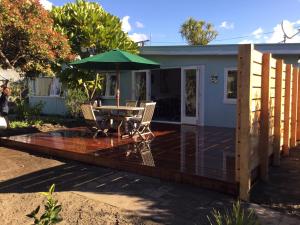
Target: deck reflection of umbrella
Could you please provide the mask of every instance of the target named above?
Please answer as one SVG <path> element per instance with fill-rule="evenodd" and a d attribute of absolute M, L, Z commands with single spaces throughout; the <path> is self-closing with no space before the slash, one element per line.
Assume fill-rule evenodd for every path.
<path fill-rule="evenodd" d="M 109 71 L 116 70 L 117 78 L 116 88 L 117 90 L 116 94 L 117 106 L 119 106 L 120 96 L 120 70 L 137 70 L 152 69 L 156 69 L 160 67 L 159 64 L 151 60 L 149 60 L 140 56 L 123 51 L 119 50 L 112 50 L 110 51 L 93 56 L 85 58 L 81 60 L 75 61 L 70 64 L 80 69 L 92 70 L 101 71 Z"/>

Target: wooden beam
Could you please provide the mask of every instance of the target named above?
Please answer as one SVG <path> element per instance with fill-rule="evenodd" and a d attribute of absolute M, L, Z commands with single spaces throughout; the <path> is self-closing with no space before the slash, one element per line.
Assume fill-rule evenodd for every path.
<path fill-rule="evenodd" d="M 297 97 L 298 93 L 298 68 L 294 67 L 293 68 L 292 90 L 291 109 L 291 128 L 290 147 L 292 148 L 296 146 L 296 142 L 297 128 L 296 124 L 297 120 L 297 105 L 298 101 Z"/>
<path fill-rule="evenodd" d="M 237 107 L 237 117 L 236 140 L 236 178 L 239 183 L 239 196 L 241 200 L 248 201 L 249 199 L 249 193 L 251 186 L 251 169 L 250 160 L 251 145 L 250 141 L 251 115 L 251 104 L 250 100 L 251 96 L 251 77 L 252 73 L 251 71 L 252 59 L 253 45 L 239 45 L 238 64 L 238 84 Z"/>
<path fill-rule="evenodd" d="M 282 74 L 283 60 L 277 60 L 276 63 L 276 70 L 275 91 L 275 102 L 274 123 L 274 151 L 273 164 L 278 166 L 280 165 L 280 161 L 281 141 L 281 125 L 282 105 Z"/>
<path fill-rule="evenodd" d="M 298 95 L 297 110 L 297 141 L 300 141 L 300 70 L 298 67 Z"/>
<path fill-rule="evenodd" d="M 269 157 L 269 138 L 270 106 L 270 66 L 271 54 L 267 53 L 264 53 L 262 59 L 262 70 L 261 93 L 261 110 L 260 127 L 261 133 L 260 131 L 259 146 L 260 168 L 260 173 L 261 179 L 265 181 L 268 180 Z"/>
<path fill-rule="evenodd" d="M 284 126 L 283 153 L 285 156 L 289 155 L 290 141 L 290 119 L 291 93 L 290 88 L 291 90 L 291 66 L 289 63 L 287 66 L 286 64 L 286 69 L 285 88 L 284 109 Z"/>

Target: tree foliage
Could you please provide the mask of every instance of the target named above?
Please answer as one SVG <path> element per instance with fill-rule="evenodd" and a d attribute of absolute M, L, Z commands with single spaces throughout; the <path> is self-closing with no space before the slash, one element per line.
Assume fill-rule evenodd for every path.
<path fill-rule="evenodd" d="M 103 9 L 102 6 L 95 2 L 89 2 L 85 0 L 77 0 L 74 2 L 68 3 L 60 7 L 54 7 L 51 13 L 54 20 L 55 29 L 68 37 L 73 53 L 78 55 L 82 58 L 114 49 L 124 50 L 133 53 L 138 53 L 138 46 L 129 38 L 128 34 L 123 32 L 121 28 L 121 22 L 119 18 L 110 14 Z M 80 71 L 75 68 L 68 68 L 59 75 L 61 81 L 68 85 L 69 88 L 81 88 L 86 93 L 89 100 L 99 93 L 103 87 L 104 76 L 94 71 Z"/>
<path fill-rule="evenodd" d="M 60 65 L 59 62 L 72 59 L 71 50 L 67 38 L 58 32 L 54 31 L 53 26 L 53 21 L 48 12 L 41 5 L 38 0 L 0 0 L 0 65 L 4 68 L 15 68 L 28 75 L 43 73 L 44 74 L 53 75 L 53 71 Z"/>
<path fill-rule="evenodd" d="M 101 53 L 113 49 L 119 49 L 128 51 L 133 53 L 137 53 L 137 44 L 132 41 L 127 34 L 122 31 L 121 26 L 121 22 L 119 18 L 108 13 L 98 3 L 92 2 L 88 2 L 84 0 L 76 0 L 75 2 L 66 4 L 60 7 L 54 7 L 52 10 L 52 16 L 54 20 L 56 30 L 68 36 L 73 52 L 83 57 L 89 56 L 90 53 L 95 54 Z"/>
<path fill-rule="evenodd" d="M 105 79 L 103 74 L 96 72 L 86 71 L 82 70 L 78 70 L 75 68 L 70 68 L 70 67 L 65 69 L 60 73 L 58 75 L 59 78 L 62 83 L 66 84 L 69 89 L 76 89 L 80 88 L 82 92 L 86 95 L 87 99 L 88 100 L 92 100 L 95 96 L 100 94 L 103 90 L 104 83 Z"/>
<path fill-rule="evenodd" d="M 200 20 L 198 21 L 192 18 L 190 18 L 184 22 L 181 26 L 180 31 L 182 37 L 187 40 L 188 44 L 191 45 L 206 45 L 210 42 L 215 39 L 218 34 L 219 33 L 215 30 L 213 25 L 204 21 Z"/>

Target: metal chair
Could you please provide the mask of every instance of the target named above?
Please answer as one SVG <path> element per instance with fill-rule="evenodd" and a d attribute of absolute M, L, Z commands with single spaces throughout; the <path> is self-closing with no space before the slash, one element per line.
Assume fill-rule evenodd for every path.
<path fill-rule="evenodd" d="M 86 123 L 87 123 L 89 129 L 94 133 L 93 138 L 97 137 L 99 133 L 102 133 L 106 135 L 107 136 L 108 129 L 105 127 L 105 123 L 107 119 L 105 116 L 97 117 L 95 115 L 93 108 L 90 104 L 83 104 L 82 106 L 81 104 L 81 109 Z"/>
<path fill-rule="evenodd" d="M 154 138 L 154 135 L 150 128 L 151 123 L 155 108 L 156 104 L 156 102 L 153 102 L 149 103 L 144 103 L 145 105 L 143 113 L 141 117 L 134 117 L 129 119 L 129 123 L 133 124 L 132 125 L 131 137 L 137 134 L 143 139 L 145 140 L 146 139 L 142 136 L 146 134 L 151 134 Z"/>

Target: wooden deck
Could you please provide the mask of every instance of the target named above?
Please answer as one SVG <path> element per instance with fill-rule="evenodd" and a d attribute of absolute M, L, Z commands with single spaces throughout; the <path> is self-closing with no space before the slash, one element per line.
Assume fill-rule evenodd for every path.
<path fill-rule="evenodd" d="M 167 180 L 190 184 L 231 194 L 237 194 L 237 185 L 234 180 L 235 176 L 235 157 L 234 153 L 235 135 L 235 130 L 227 128 L 207 127 L 165 125 L 154 126 L 155 138 L 145 141 L 129 139 L 120 139 L 116 137 L 101 137 L 93 139 L 87 129 L 82 127 L 47 133 L 40 133 L 8 137 L 0 139 L 1 145 L 35 153 L 35 152 L 74 160 L 105 167 L 137 173 L 148 176 L 156 177 Z"/>

